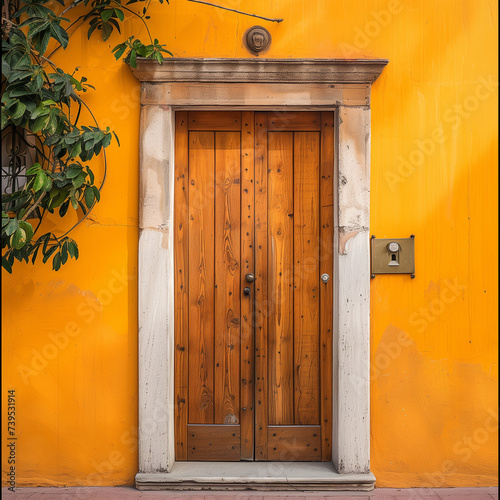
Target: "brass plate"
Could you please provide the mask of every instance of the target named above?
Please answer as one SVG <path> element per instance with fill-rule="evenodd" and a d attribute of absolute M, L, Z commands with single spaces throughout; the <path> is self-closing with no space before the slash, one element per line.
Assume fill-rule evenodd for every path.
<path fill-rule="evenodd" d="M 414 245 L 414 237 L 406 238 L 376 238 L 372 236 L 371 241 L 371 274 L 408 274 L 415 275 Z M 396 252 L 389 251 L 389 243 L 396 242 L 399 246 L 399 250 Z"/>

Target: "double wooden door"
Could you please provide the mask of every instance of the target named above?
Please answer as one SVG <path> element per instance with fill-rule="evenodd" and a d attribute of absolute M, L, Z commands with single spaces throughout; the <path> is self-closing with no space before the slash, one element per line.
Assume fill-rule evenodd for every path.
<path fill-rule="evenodd" d="M 256 460 L 283 461 L 327 461 L 331 459 L 332 406 L 333 174 L 333 112 L 244 112 L 181 111 L 176 113 L 175 172 L 175 426 L 176 460 L 223 461 Z"/>

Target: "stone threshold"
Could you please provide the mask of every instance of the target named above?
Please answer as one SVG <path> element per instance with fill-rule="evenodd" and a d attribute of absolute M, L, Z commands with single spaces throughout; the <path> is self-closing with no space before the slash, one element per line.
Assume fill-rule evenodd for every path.
<path fill-rule="evenodd" d="M 338 474 L 331 462 L 188 462 L 175 462 L 170 473 L 137 473 L 135 480 L 137 489 L 143 490 L 277 490 L 322 491 L 372 491 L 375 484 L 375 477 L 371 472 L 355 474 Z"/>

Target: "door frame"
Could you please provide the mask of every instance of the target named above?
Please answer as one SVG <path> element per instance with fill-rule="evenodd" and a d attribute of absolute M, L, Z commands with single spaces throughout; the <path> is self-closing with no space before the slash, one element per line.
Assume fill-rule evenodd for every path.
<path fill-rule="evenodd" d="M 338 474 L 370 474 L 370 317 L 370 269 L 369 230 L 370 208 L 370 102 L 371 86 L 389 61 L 385 60 L 354 60 L 200 59 L 171 58 L 159 65 L 153 61 L 139 60 L 133 74 L 141 83 L 139 242 L 138 312 L 139 328 L 139 472 L 135 480 L 139 487 L 141 474 L 164 476 L 172 470 L 175 460 L 174 413 L 174 252 L 174 193 L 175 111 L 180 110 L 258 110 L 287 111 L 334 110 L 335 132 L 334 192 L 337 200 L 334 213 L 334 273 L 335 281 L 333 303 L 333 409 L 332 462 Z"/>

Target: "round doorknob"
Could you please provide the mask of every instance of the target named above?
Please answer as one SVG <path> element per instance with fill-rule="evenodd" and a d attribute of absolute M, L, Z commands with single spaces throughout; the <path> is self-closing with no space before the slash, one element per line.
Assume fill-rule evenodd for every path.
<path fill-rule="evenodd" d="M 321 279 L 323 283 L 327 283 L 329 281 L 330 277 L 327 273 L 323 273 L 321 276 Z"/>
<path fill-rule="evenodd" d="M 245 287 L 243 290 L 244 295 L 249 296 L 251 292 L 251 289 L 249 287 Z"/>
<path fill-rule="evenodd" d="M 255 281 L 255 277 L 254 274 L 250 273 L 249 273 L 245 275 L 245 278 L 248 283 L 253 283 Z"/>

